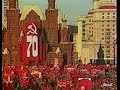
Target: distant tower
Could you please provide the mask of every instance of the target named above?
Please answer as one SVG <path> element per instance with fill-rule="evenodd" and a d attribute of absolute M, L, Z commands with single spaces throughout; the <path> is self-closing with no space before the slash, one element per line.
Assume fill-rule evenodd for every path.
<path fill-rule="evenodd" d="M 61 42 L 70 42 L 70 33 L 68 29 L 67 22 L 67 20 L 63 20 L 62 18 L 62 23 L 60 33 L 61 31 Z"/>
<path fill-rule="evenodd" d="M 19 37 L 20 33 L 19 26 L 19 17 L 20 13 L 19 13 L 20 11 L 18 7 L 18 0 L 9 0 L 9 7 L 6 11 L 7 25 L 7 31 L 4 38 L 5 38 L 4 46 L 4 50 L 3 52 L 7 51 L 6 50 L 10 52 L 6 55 L 6 53 L 3 53 L 3 62 L 7 61 L 5 60 L 10 61 L 6 64 L 8 65 L 13 65 L 17 64 L 19 59 L 18 54 L 18 49 Z M 5 49 L 6 48 L 8 49 Z"/>
<path fill-rule="evenodd" d="M 103 48 L 102 47 L 100 42 L 100 45 L 98 53 L 97 52 L 98 58 L 96 62 L 96 65 L 105 65 L 104 54 Z"/>
<path fill-rule="evenodd" d="M 48 0 L 48 9 L 55 9 L 55 0 Z"/>
<path fill-rule="evenodd" d="M 18 0 L 9 0 L 9 9 L 18 9 L 19 8 L 18 4 Z"/>
<path fill-rule="evenodd" d="M 46 13 L 46 17 L 47 21 L 46 19 L 46 25 L 47 27 L 46 28 L 47 32 L 48 40 L 50 44 L 55 46 L 58 45 L 58 9 L 55 8 L 55 0 L 48 0 L 48 8 L 46 10 L 45 15 Z"/>

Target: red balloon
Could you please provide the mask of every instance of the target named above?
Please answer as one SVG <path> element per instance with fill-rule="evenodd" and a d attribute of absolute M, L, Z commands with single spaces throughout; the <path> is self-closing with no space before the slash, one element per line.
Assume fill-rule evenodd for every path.
<path fill-rule="evenodd" d="M 91 80 L 86 79 L 82 79 L 81 81 L 80 79 L 78 86 L 79 84 L 78 88 L 80 89 L 81 87 L 85 87 L 85 90 L 92 90 L 93 84 Z"/>

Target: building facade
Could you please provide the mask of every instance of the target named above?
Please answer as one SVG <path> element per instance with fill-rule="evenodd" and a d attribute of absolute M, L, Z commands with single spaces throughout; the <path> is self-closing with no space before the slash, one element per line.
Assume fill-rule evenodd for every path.
<path fill-rule="evenodd" d="M 81 16 L 79 17 L 78 24 L 78 32 L 81 32 L 82 34 L 82 36 L 79 33 L 76 39 L 79 39 L 75 41 L 79 41 L 79 43 L 76 43 L 78 48 L 79 45 L 80 47 L 78 51 L 79 54 L 78 57 L 83 57 L 82 60 L 84 64 L 90 63 L 92 60 L 97 59 L 97 53 L 99 48 L 100 42 L 104 51 L 104 56 L 107 64 L 108 63 L 112 63 L 113 65 L 114 59 L 114 41 L 117 34 L 116 33 L 116 1 L 114 0 L 93 0 L 93 10 L 90 10 L 87 15 Z M 77 38 L 79 37 L 80 38 L 82 37 L 82 40 Z"/>
<path fill-rule="evenodd" d="M 22 13 L 20 13 L 18 0 L 9 0 L 9 10 L 8 8 L 6 12 L 7 24 L 6 29 L 7 29 L 4 35 L 3 45 L 2 49 L 3 53 L 2 57 L 3 63 L 3 65 L 15 65 L 19 64 L 32 65 L 38 65 L 42 64 L 49 65 L 59 65 L 72 64 L 73 62 L 73 52 L 72 54 L 73 49 L 73 45 L 70 41 L 70 34 L 66 19 L 62 17 L 60 23 L 59 16 L 59 11 L 55 6 L 55 0 L 48 0 L 48 7 L 45 11 L 45 14 L 41 11 L 39 7 L 35 6 L 27 6 L 23 9 Z"/>
<path fill-rule="evenodd" d="M 5 3 L 3 4 L 4 8 L 4 16 L 6 16 L 6 12 L 9 7 L 9 5 L 8 0 L 3 0 L 1 1 Z"/>

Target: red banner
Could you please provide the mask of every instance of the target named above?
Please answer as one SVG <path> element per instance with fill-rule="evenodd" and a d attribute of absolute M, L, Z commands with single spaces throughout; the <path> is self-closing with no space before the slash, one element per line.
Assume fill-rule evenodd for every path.
<path fill-rule="evenodd" d="M 46 47 L 47 47 L 45 43 L 43 43 L 43 39 L 41 35 L 39 34 L 42 32 L 40 28 L 38 23 L 36 22 L 31 22 L 25 21 L 27 22 L 23 22 L 26 24 L 23 24 L 23 31 L 20 32 L 24 32 L 22 34 L 22 38 L 20 42 L 19 54 L 20 58 L 24 64 L 28 64 L 32 63 L 37 64 L 41 62 L 43 59 L 44 61 L 44 59 L 46 55 Z"/>

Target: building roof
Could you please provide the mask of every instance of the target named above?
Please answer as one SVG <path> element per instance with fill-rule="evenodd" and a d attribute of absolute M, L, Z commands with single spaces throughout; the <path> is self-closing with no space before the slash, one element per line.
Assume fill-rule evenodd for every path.
<path fill-rule="evenodd" d="M 30 11 L 34 10 L 40 17 L 41 20 L 46 20 L 46 17 L 42 10 L 42 8 L 41 10 L 39 6 L 27 5 L 23 8 L 23 9 L 21 13 L 21 15 L 20 20 L 24 20 L 26 17 L 30 12 Z M 62 20 L 66 20 L 65 14 L 64 14 L 62 10 L 58 9 L 58 22 L 59 24 L 62 23 Z"/>
<path fill-rule="evenodd" d="M 27 5 L 23 8 L 23 12 L 22 10 L 20 20 L 24 20 L 26 17 L 30 12 L 30 11 L 34 10 L 40 17 L 41 20 L 45 20 L 46 18 L 44 14 L 40 8 L 41 7 L 31 5 Z"/>
<path fill-rule="evenodd" d="M 116 6 L 102 6 L 98 9 L 116 9 Z"/>
<path fill-rule="evenodd" d="M 8 55 L 10 53 L 8 49 L 9 48 L 5 48 L 2 54 L 4 55 Z"/>
<path fill-rule="evenodd" d="M 54 52 L 57 54 L 61 53 L 61 51 L 60 47 L 57 47 L 56 51 Z"/>

